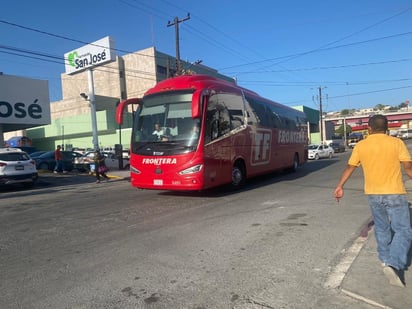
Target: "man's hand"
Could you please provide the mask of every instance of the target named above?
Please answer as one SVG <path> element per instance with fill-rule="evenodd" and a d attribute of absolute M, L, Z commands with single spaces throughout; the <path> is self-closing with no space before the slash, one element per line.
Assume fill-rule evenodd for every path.
<path fill-rule="evenodd" d="M 342 174 L 338 184 L 335 189 L 334 194 L 334 196 L 337 202 L 343 197 L 344 193 L 343 187 L 346 182 L 350 177 L 356 168 L 356 166 L 348 164 Z"/>
<path fill-rule="evenodd" d="M 334 196 L 337 202 L 339 203 L 339 200 L 343 197 L 344 193 L 343 188 L 338 186 L 338 188 L 337 186 L 334 192 Z"/>

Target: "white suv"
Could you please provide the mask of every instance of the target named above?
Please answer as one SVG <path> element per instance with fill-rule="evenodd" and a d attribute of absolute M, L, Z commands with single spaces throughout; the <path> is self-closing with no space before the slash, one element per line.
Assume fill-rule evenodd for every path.
<path fill-rule="evenodd" d="M 25 152 L 18 148 L 0 148 L 0 185 L 6 185 L 10 184 L 21 183 L 26 186 L 30 187 L 34 184 L 38 177 L 38 173 L 36 167 L 35 161 Z"/>

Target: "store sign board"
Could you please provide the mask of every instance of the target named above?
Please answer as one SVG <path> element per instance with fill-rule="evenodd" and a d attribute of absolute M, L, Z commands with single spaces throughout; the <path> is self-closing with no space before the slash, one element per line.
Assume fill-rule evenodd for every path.
<path fill-rule="evenodd" d="M 0 124 L 34 124 L 43 125 L 50 124 L 51 120 L 50 113 L 50 101 L 49 96 L 48 81 L 32 79 L 8 75 L 0 75 Z"/>
<path fill-rule="evenodd" d="M 116 56 L 114 49 L 114 41 L 108 36 L 104 38 L 69 52 L 64 55 L 65 63 L 65 71 L 67 74 L 71 74 L 100 65 L 110 62 L 115 60 Z"/>

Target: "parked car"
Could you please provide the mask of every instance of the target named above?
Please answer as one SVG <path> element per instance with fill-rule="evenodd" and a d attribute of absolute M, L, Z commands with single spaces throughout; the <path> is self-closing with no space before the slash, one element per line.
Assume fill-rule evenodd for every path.
<path fill-rule="evenodd" d="M 405 129 L 401 128 L 403 129 L 399 129 L 397 133 L 397 137 L 401 138 L 402 139 L 407 139 L 412 138 L 412 129 Z"/>
<path fill-rule="evenodd" d="M 37 170 L 47 170 L 51 171 L 54 170 L 56 163 L 54 156 L 54 151 L 48 151 L 38 157 L 35 158 Z M 63 160 L 64 170 L 67 171 L 71 171 L 75 168 L 74 167 L 73 163 L 75 158 L 81 156 L 81 154 L 71 151 L 62 151 L 63 156 Z"/>
<path fill-rule="evenodd" d="M 328 145 L 333 149 L 335 153 L 345 152 L 346 150 L 345 145 L 343 143 L 333 142 Z"/>
<path fill-rule="evenodd" d="M 78 157 L 74 159 L 74 168 L 75 168 L 81 172 L 92 171 L 93 171 L 93 167 L 90 165 L 94 165 L 93 157 L 94 159 L 94 152 L 88 152 L 82 156 Z M 105 157 L 105 163 L 108 168 L 114 170 L 118 170 L 119 168 L 119 161 L 115 154 L 111 152 L 102 152 L 102 153 Z M 130 167 L 130 160 L 127 158 L 123 157 L 123 169 L 129 169 Z"/>
<path fill-rule="evenodd" d="M 110 169 L 119 169 L 119 160 L 115 153 L 109 152 L 103 152 L 103 154 L 105 157 L 105 162 L 106 166 Z M 129 169 L 130 167 L 130 159 L 127 157 L 125 157 L 125 154 L 129 154 L 126 152 L 122 152 L 122 158 L 123 164 L 122 169 Z"/>
<path fill-rule="evenodd" d="M 317 160 L 321 158 L 332 158 L 334 153 L 334 152 L 333 148 L 325 144 L 324 145 L 312 144 L 308 146 L 308 158 Z"/>
<path fill-rule="evenodd" d="M 357 143 L 358 142 L 363 139 L 363 135 L 360 133 L 353 133 L 349 135 L 347 141 L 349 149 L 350 148 L 354 148 Z"/>
<path fill-rule="evenodd" d="M 78 157 L 74 158 L 73 162 L 73 166 L 75 170 L 76 168 L 79 172 L 83 172 L 90 171 L 90 164 L 93 164 L 94 151 L 90 151 Z"/>
<path fill-rule="evenodd" d="M 47 152 L 48 151 L 36 151 L 34 152 L 29 154 L 32 159 L 34 159 Z"/>
<path fill-rule="evenodd" d="M 126 149 L 123 149 L 122 151 L 122 155 L 123 159 L 130 159 L 130 150 Z"/>
<path fill-rule="evenodd" d="M 6 185 L 10 184 L 21 183 L 28 187 L 33 186 L 38 177 L 35 161 L 25 152 L 20 149 L 16 148 L 0 148 L 0 185 Z"/>

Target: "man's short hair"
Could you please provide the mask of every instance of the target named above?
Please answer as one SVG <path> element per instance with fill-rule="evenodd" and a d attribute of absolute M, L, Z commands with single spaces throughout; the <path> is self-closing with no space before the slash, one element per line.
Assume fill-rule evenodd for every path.
<path fill-rule="evenodd" d="M 376 132 L 386 132 L 388 129 L 388 121 L 386 117 L 382 115 L 378 114 L 380 115 L 375 115 L 369 118 L 368 124 L 371 129 Z"/>

